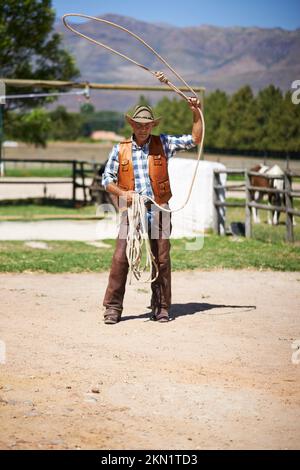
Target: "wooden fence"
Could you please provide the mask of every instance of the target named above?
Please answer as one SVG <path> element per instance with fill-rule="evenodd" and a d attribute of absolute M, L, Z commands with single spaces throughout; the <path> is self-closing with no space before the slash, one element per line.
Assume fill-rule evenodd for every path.
<path fill-rule="evenodd" d="M 293 178 L 300 178 L 300 173 L 293 172 L 289 170 L 284 171 L 283 176 L 276 176 L 259 173 L 247 170 L 240 170 L 226 169 L 224 170 L 214 170 L 214 182 L 213 186 L 214 202 L 214 231 L 220 235 L 226 235 L 226 207 L 241 207 L 245 208 L 245 236 L 248 238 L 252 237 L 252 228 L 251 209 L 254 208 L 262 210 L 282 212 L 286 214 L 286 241 L 294 243 L 293 222 L 294 216 L 300 217 L 300 211 L 293 208 L 293 198 L 300 198 L 300 192 L 292 189 Z M 259 191 L 270 194 L 270 193 L 284 195 L 283 201 L 283 205 L 279 206 L 257 203 L 252 200 L 251 195 L 251 191 Z M 271 188 L 262 188 L 251 185 L 251 176 L 256 176 L 263 177 L 267 179 L 283 179 L 283 189 Z M 228 184 L 223 185 L 221 181 L 221 174 L 234 175 L 241 175 L 245 178 L 243 184 L 230 185 Z M 245 202 L 226 202 L 226 191 L 245 191 Z"/>
<path fill-rule="evenodd" d="M 59 178 L 59 180 L 52 181 L 48 179 L 42 178 L 33 180 L 29 178 L 27 180 L 23 178 L 21 179 L 17 177 L 9 180 L 0 178 L 0 184 L 29 184 L 33 185 L 37 184 L 41 184 L 45 186 L 51 185 L 68 184 L 72 185 L 72 199 L 74 206 L 77 201 L 77 190 L 81 188 L 83 191 L 83 198 L 85 205 L 88 201 L 88 192 L 91 186 L 86 183 L 86 178 L 90 177 L 94 179 L 98 173 L 100 165 L 95 164 L 85 161 L 72 160 L 38 159 L 16 159 L 6 158 L 1 160 L 4 163 L 39 163 L 43 164 L 68 165 L 71 167 L 71 176 L 68 178 Z"/>

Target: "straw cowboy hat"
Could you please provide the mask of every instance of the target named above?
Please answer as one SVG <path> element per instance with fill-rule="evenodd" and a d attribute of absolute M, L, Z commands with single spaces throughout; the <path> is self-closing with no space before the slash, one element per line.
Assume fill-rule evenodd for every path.
<path fill-rule="evenodd" d="M 154 116 L 153 111 L 151 107 L 146 105 L 138 105 L 134 110 L 131 117 L 129 114 L 126 114 L 126 119 L 130 124 L 133 122 L 145 124 L 143 123 L 153 123 L 155 128 L 155 126 L 157 126 L 160 121 L 161 117 L 157 118 L 154 118 Z"/>

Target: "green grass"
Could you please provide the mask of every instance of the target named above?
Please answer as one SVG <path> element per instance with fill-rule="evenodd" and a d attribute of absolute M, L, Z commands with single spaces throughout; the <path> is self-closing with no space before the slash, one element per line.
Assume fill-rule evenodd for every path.
<path fill-rule="evenodd" d="M 108 270 L 112 252 L 113 241 L 107 242 L 112 247 L 109 249 L 98 249 L 81 242 L 65 242 L 61 241 L 57 242 L 49 242 L 49 250 L 36 249 L 28 247 L 22 241 L 8 242 L 0 242 L 0 272 L 13 272 L 36 271 L 52 273 L 73 272 L 95 272 Z"/>
<path fill-rule="evenodd" d="M 231 237 L 219 237 L 212 235 L 205 237 L 203 249 L 193 250 L 186 250 L 187 240 L 171 240 L 172 248 L 171 253 L 173 270 L 184 270 L 197 269 L 208 270 L 224 268 L 237 269 L 258 269 L 282 271 L 300 271 L 300 247 L 281 243 L 267 243 L 257 240 L 236 239 Z M 6 241 L 0 242 L 0 272 L 24 272 L 29 271 L 54 273 L 71 272 L 97 272 L 109 270 L 115 241 L 111 240 L 104 240 L 111 248 L 97 248 L 81 242 L 53 241 L 48 243 L 50 249 L 46 250 L 30 248 L 20 241 Z"/>
<path fill-rule="evenodd" d="M 244 175 L 240 174 L 228 174 L 227 177 L 227 181 L 237 181 L 244 182 L 244 179 L 245 181 Z M 300 182 L 300 178 L 298 177 L 294 177 L 293 180 L 294 183 L 298 183 Z"/>
<path fill-rule="evenodd" d="M 286 217 L 283 212 L 280 216 L 280 223 L 276 226 L 269 225 L 267 221 L 267 211 L 259 210 L 259 216 L 261 220 L 261 224 L 252 224 L 252 233 L 253 239 L 269 243 L 280 243 L 285 241 L 286 231 L 286 225 L 285 227 Z M 226 209 L 226 225 L 229 229 L 231 222 L 245 222 L 245 208 L 230 208 L 232 207 Z M 295 218 L 297 225 L 293 227 L 295 241 L 300 242 L 300 218 Z M 294 208 L 298 210 L 300 209 L 300 199 L 294 199 Z M 246 202 L 241 199 L 227 198 L 226 202 Z"/>
<path fill-rule="evenodd" d="M 244 175 L 240 174 L 228 174 L 227 177 L 227 181 L 237 181 L 244 182 L 245 178 L 244 179 Z"/>
<path fill-rule="evenodd" d="M 68 167 L 64 167 L 58 166 L 60 167 L 42 168 L 34 168 L 30 167 L 22 168 L 7 168 L 5 172 L 5 177 L 45 177 L 43 178 L 50 177 L 58 177 L 67 178 L 72 177 L 72 170 L 71 165 Z"/>
<path fill-rule="evenodd" d="M 197 269 L 208 270 L 223 268 L 238 269 L 266 269 L 284 271 L 300 271 L 300 219 L 294 230 L 296 244 L 290 245 L 285 243 L 285 215 L 281 214 L 281 222 L 279 226 L 268 226 L 267 221 L 267 214 L 264 210 L 259 212 L 263 223 L 253 226 L 253 239 L 249 240 L 245 238 L 206 236 L 203 249 L 190 250 L 186 249 L 186 240 L 172 240 L 172 262 L 173 270 Z M 53 241 L 48 243 L 50 249 L 46 250 L 29 248 L 22 242 L 4 241 L 0 243 L 0 272 L 16 272 L 33 271 L 54 273 L 65 272 L 96 272 L 109 270 L 110 266 L 114 244 L 114 240 L 108 240 L 109 248 L 97 248 L 81 242 L 71 242 Z M 39 200 L 40 204 L 33 204 L 38 201 L 33 199 L 30 203 L 25 204 L 19 201 L 14 204 L 8 202 L 0 204 L 0 215 L 2 219 L 12 217 L 27 221 L 40 217 L 44 219 L 56 217 L 94 217 L 96 213 L 95 205 L 78 208 L 74 208 L 70 205 L 70 201 Z M 243 208 L 227 208 L 226 223 L 228 228 L 231 222 L 245 222 L 245 212 Z M 295 200 L 295 207 L 300 208 L 300 200 Z M 237 199 L 227 199 L 232 202 L 243 200 Z"/>
<path fill-rule="evenodd" d="M 1 220 L 8 220 L 12 218 L 19 221 L 26 220 L 24 221 L 34 220 L 36 217 L 40 220 L 46 220 L 50 218 L 59 218 L 64 217 L 68 218 L 72 217 L 76 218 L 81 217 L 96 217 L 96 209 L 94 205 L 85 206 L 79 208 L 75 208 L 70 205 L 53 205 L 53 203 L 37 204 L 11 204 L 0 204 L 0 216 Z"/>

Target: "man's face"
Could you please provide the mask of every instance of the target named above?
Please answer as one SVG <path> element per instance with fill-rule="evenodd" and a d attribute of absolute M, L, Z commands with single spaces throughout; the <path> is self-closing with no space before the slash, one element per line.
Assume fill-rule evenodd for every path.
<path fill-rule="evenodd" d="M 132 123 L 131 121 L 131 126 L 135 135 L 136 139 L 138 143 L 143 143 L 147 141 L 151 133 L 153 126 L 154 128 L 153 123 L 137 123 L 133 121 Z"/>

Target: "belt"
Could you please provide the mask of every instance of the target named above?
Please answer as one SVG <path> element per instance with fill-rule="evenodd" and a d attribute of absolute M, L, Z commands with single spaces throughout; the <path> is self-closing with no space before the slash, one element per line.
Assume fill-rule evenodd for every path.
<path fill-rule="evenodd" d="M 146 202 L 145 201 L 145 206 L 148 211 L 152 209 L 152 204 L 154 204 L 150 201 Z"/>

